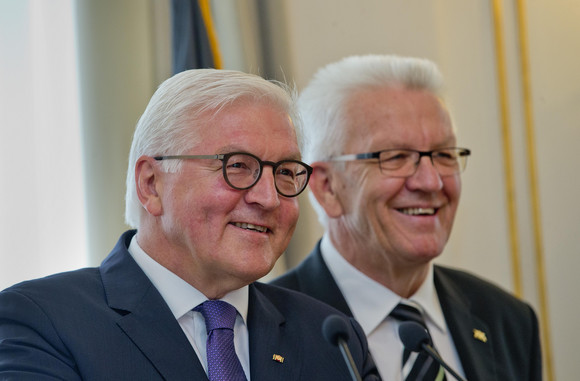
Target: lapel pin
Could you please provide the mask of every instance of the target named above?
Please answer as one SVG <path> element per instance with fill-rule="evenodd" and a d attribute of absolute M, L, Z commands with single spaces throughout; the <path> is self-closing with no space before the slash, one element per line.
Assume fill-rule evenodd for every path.
<path fill-rule="evenodd" d="M 272 359 L 277 362 L 282 363 L 284 362 L 284 357 L 280 356 L 282 355 L 274 354 Z"/>
<path fill-rule="evenodd" d="M 487 341 L 487 338 L 485 333 L 482 331 L 478 329 L 473 329 L 473 337 L 478 340 L 484 343 L 488 342 Z"/>

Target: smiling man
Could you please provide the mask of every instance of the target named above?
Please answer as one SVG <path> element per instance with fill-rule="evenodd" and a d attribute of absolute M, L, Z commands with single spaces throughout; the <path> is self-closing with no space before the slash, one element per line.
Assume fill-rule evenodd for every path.
<path fill-rule="evenodd" d="M 306 293 L 335 307 L 359 320 L 368 337 L 369 347 L 382 377 L 387 380 L 443 380 L 444 370 L 423 351 L 413 355 L 405 350 L 398 336 L 398 328 L 404 322 L 415 321 L 428 330 L 428 339 L 450 365 L 469 380 L 540 380 L 542 376 L 537 317 L 530 306 L 487 282 L 464 272 L 435 265 L 431 262 L 441 254 L 450 236 L 461 193 L 461 173 L 465 168 L 470 149 L 459 147 L 450 116 L 441 95 L 442 79 L 435 65 L 427 60 L 390 56 L 351 56 L 320 69 L 300 96 L 298 105 L 303 119 L 307 147 L 303 154 L 314 170 L 310 182 L 311 198 L 326 232 L 309 256 L 297 267 L 272 283 Z"/>
<path fill-rule="evenodd" d="M 339 314 L 345 321 L 344 331 L 357 370 L 365 380 L 378 379 L 376 367 L 370 358 L 364 333 L 357 322 L 327 305 L 299 293 L 255 281 L 268 273 L 288 245 L 299 215 L 297 196 L 306 188 L 312 168 L 300 161 L 293 98 L 285 87 L 245 73 L 207 69 L 182 72 L 164 82 L 157 90 L 137 125 L 130 154 L 127 178 L 126 219 L 136 230 L 126 232 L 99 268 L 84 269 L 18 284 L 0 293 L 0 379 L 5 380 L 250 380 L 350 380 L 350 374 L 339 349 L 324 340 L 321 330 L 326 317 Z"/>

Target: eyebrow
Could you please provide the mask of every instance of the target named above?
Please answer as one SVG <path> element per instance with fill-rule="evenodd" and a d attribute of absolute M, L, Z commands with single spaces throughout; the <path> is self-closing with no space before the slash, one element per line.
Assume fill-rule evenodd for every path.
<path fill-rule="evenodd" d="M 383 150 L 402 149 L 417 150 L 411 146 L 414 145 L 407 142 L 401 144 L 389 142 L 386 146 L 378 146 L 382 148 L 372 149 L 368 152 L 382 151 Z M 436 149 L 454 147 L 457 145 L 457 140 L 452 138 L 448 138 L 450 139 L 445 139 L 440 141 L 433 145 L 431 145 L 432 149 Z"/>
<path fill-rule="evenodd" d="M 242 149 L 241 147 L 232 145 L 228 145 L 217 150 L 216 154 L 225 154 L 233 152 L 238 152 L 247 153 L 260 157 L 260 159 L 264 160 L 260 155 L 256 155 L 255 153 L 250 151 L 246 149 Z M 275 161 L 293 160 L 296 160 L 301 161 L 302 159 L 300 152 L 298 152 L 285 157 Z"/>

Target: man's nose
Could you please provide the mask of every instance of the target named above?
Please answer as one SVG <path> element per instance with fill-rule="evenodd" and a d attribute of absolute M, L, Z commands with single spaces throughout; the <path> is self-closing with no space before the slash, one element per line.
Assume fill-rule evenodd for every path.
<path fill-rule="evenodd" d="M 280 196 L 276 188 L 273 169 L 269 166 L 263 168 L 261 176 L 257 183 L 251 188 L 249 189 L 246 197 L 248 202 L 255 202 L 267 209 L 274 209 L 280 205 Z"/>

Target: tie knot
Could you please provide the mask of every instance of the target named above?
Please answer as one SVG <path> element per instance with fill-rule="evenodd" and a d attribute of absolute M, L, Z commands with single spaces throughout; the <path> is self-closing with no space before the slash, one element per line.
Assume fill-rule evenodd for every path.
<path fill-rule="evenodd" d="M 209 332 L 215 329 L 233 329 L 235 322 L 237 312 L 235 307 L 228 303 L 220 300 L 208 300 L 198 306 L 193 310 L 201 312 L 205 320 L 207 332 Z"/>
<path fill-rule="evenodd" d="M 400 321 L 413 321 L 418 323 L 425 327 L 426 325 L 422 316 L 421 312 L 416 308 L 407 304 L 400 303 L 391 311 L 392 312 L 388 315 Z"/>

